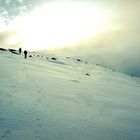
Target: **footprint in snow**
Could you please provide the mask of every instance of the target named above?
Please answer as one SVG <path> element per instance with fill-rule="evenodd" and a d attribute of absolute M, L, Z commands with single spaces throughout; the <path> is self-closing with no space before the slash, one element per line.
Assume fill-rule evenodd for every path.
<path fill-rule="evenodd" d="M 3 135 L 1 136 L 2 138 L 9 137 L 11 135 L 11 131 L 9 130 L 5 130 Z"/>
<path fill-rule="evenodd" d="M 35 136 L 36 138 L 36 140 L 40 140 L 41 138 L 41 136 L 37 135 L 39 136 Z"/>
<path fill-rule="evenodd" d="M 38 101 L 37 102 L 41 103 L 42 101 L 42 99 L 40 98 L 36 100 Z"/>
<path fill-rule="evenodd" d="M 79 83 L 81 81 L 75 80 L 69 80 L 76 83 Z"/>

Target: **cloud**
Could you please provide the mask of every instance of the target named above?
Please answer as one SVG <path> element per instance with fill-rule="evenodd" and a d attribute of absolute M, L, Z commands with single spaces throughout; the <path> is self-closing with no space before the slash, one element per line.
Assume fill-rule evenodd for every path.
<path fill-rule="evenodd" d="M 140 31 L 139 24 L 140 26 L 140 8 L 139 10 L 140 5 L 140 1 L 135 0 L 133 1 L 121 2 L 119 3 L 123 5 L 122 6 L 119 14 L 116 18 L 116 24 L 119 25 L 120 29 L 117 31 L 116 31 L 102 35 L 96 43 L 93 43 L 93 54 L 94 52 L 94 46 L 96 46 L 96 50 L 95 55 L 99 57 L 98 58 L 100 57 L 100 61 L 106 65 L 112 68 L 114 68 L 120 71 L 140 77 L 140 54 L 139 56 L 140 48 L 140 41 L 139 37 Z M 91 47 L 89 47 L 89 51 L 91 51 Z"/>
<path fill-rule="evenodd" d="M 119 1 L 115 1 L 115 6 L 112 2 L 111 4 L 107 6 L 111 8 L 112 12 L 116 13 L 113 23 L 119 27 L 118 29 L 110 32 L 107 32 L 97 37 L 92 38 L 86 42 L 82 42 L 77 48 L 71 50 L 69 49 L 64 49 L 64 54 L 69 55 L 71 54 L 66 54 L 66 52 L 69 52 L 80 57 L 80 56 L 85 58 L 89 61 L 93 63 L 99 63 L 112 69 L 113 69 L 129 74 L 140 77 L 140 38 L 139 40 L 140 30 L 139 26 L 140 24 L 140 8 L 139 10 L 140 5 L 140 1 L 136 0 L 132 1 L 131 0 L 125 1 L 121 1 L 117 0 Z M 113 11 L 113 7 L 115 7 L 116 5 L 116 7 L 115 11 Z"/>
<path fill-rule="evenodd" d="M 19 43 L 12 41 L 13 36 L 17 34 L 17 31 L 13 30 L 7 30 L 9 31 L 0 32 L 0 40 L 1 48 L 17 48 L 19 44 Z"/>

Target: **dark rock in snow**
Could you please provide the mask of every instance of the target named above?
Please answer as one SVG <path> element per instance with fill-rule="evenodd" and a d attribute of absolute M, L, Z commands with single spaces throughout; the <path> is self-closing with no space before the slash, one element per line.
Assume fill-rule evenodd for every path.
<path fill-rule="evenodd" d="M 6 49 L 2 48 L 0 48 L 1 51 L 8 51 Z"/>
<path fill-rule="evenodd" d="M 8 49 L 11 53 L 19 55 L 21 53 L 17 52 L 17 50 L 13 49 Z"/>
<path fill-rule="evenodd" d="M 87 73 L 84 75 L 91 76 L 89 75 L 91 74 Z"/>
<path fill-rule="evenodd" d="M 82 61 L 80 59 L 76 59 L 78 61 Z"/>
<path fill-rule="evenodd" d="M 12 49 L 7 49 L 11 52 L 14 52 L 18 50 Z"/>
<path fill-rule="evenodd" d="M 50 58 L 53 60 L 58 60 L 54 57 Z"/>

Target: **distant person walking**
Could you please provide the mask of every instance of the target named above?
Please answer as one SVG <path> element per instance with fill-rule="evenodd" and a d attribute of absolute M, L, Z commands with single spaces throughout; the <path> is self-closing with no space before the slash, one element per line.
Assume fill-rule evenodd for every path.
<path fill-rule="evenodd" d="M 25 49 L 24 54 L 26 60 L 27 57 L 27 51 Z"/>
<path fill-rule="evenodd" d="M 21 55 L 22 50 L 23 49 L 19 48 L 19 52 Z"/>

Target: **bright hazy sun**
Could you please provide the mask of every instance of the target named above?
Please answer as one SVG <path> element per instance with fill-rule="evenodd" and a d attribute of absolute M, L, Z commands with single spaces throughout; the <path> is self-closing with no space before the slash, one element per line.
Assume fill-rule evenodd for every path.
<path fill-rule="evenodd" d="M 69 46 L 76 43 L 79 43 L 84 40 L 88 40 L 88 38 L 95 37 L 96 37 L 105 32 L 109 30 L 111 30 L 110 16 L 102 9 L 97 8 L 93 5 L 86 3 L 72 3 L 68 2 L 70 3 L 50 3 L 34 11 L 29 15 L 24 17 L 17 18 L 12 24 L 12 27 L 17 29 L 19 31 L 16 36 L 11 39 L 13 43 L 17 41 L 21 43 L 31 49 L 38 49 L 52 47 Z"/>

